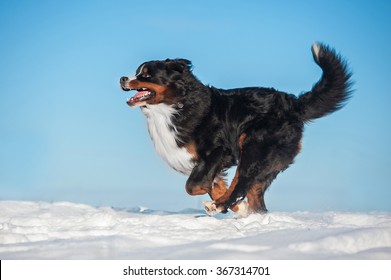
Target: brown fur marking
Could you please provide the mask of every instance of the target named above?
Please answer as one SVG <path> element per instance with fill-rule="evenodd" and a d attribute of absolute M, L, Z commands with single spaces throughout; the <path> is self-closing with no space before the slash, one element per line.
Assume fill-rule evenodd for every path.
<path fill-rule="evenodd" d="M 212 187 L 208 188 L 204 186 L 202 186 L 198 185 L 190 188 L 187 186 L 186 187 L 186 192 L 190 195 L 194 196 L 195 195 L 203 195 L 210 192 L 211 188 Z"/>
<path fill-rule="evenodd" d="M 252 211 L 255 209 L 266 209 L 266 207 L 263 198 L 261 201 L 260 196 L 261 198 L 260 194 L 264 192 L 264 187 L 265 189 L 266 182 L 262 183 L 259 183 L 255 184 L 252 186 L 251 187 L 247 194 L 247 197 L 249 205 L 250 211 Z"/>
<path fill-rule="evenodd" d="M 229 189 L 225 192 L 223 196 L 221 196 L 217 201 L 216 199 L 216 204 L 220 204 L 226 202 L 224 201 L 228 200 L 231 194 L 235 188 L 238 182 L 239 174 L 240 158 L 236 169 L 235 175 L 230 185 Z M 243 143 L 246 138 L 247 135 L 244 133 L 240 135 L 239 140 L 240 155 L 241 157 L 243 147 Z M 235 211 L 234 209 L 238 210 L 238 209 L 235 204 L 234 206 L 231 207 L 231 210 Z"/>
<path fill-rule="evenodd" d="M 198 154 L 196 149 L 196 145 L 195 142 L 190 142 L 190 143 L 185 146 L 185 147 L 188 152 L 188 153 L 192 155 L 193 160 L 197 160 L 198 158 Z"/>
<path fill-rule="evenodd" d="M 213 200 L 216 200 L 220 198 L 227 190 L 226 182 L 222 178 L 218 178 L 218 180 L 217 182 L 213 182 L 213 186 L 211 192 L 210 190 L 210 195 Z"/>

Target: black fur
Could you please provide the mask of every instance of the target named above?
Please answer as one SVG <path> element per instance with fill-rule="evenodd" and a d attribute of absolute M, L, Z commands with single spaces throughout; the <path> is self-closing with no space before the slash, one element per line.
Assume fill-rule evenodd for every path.
<path fill-rule="evenodd" d="M 160 99 L 147 99 L 146 104 L 151 105 L 162 102 L 172 106 L 178 110 L 172 118 L 172 124 L 177 132 L 177 145 L 182 148 L 192 144 L 195 148 L 194 166 L 186 184 L 186 189 L 190 195 L 211 193 L 214 179 L 225 170 L 234 165 L 238 165 L 237 175 L 228 192 L 220 198 L 214 198 L 217 208 L 224 212 L 247 196 L 250 207 L 253 212 L 266 211 L 263 194 L 275 177 L 289 166 L 300 151 L 302 134 L 305 123 L 333 112 L 341 108 L 350 96 L 351 76 L 346 63 L 334 50 L 322 44 L 317 44 L 319 48 L 313 51 L 315 61 L 323 70 L 322 78 L 313 86 L 312 90 L 297 97 L 271 88 L 253 87 L 224 90 L 203 85 L 192 73 L 190 61 L 182 59 L 148 62 L 139 67 L 147 67 L 148 75 L 137 75 L 137 82 L 142 83 L 146 82 L 163 86 L 165 90 L 159 94 Z M 125 89 L 124 83 L 121 78 L 121 85 Z"/>

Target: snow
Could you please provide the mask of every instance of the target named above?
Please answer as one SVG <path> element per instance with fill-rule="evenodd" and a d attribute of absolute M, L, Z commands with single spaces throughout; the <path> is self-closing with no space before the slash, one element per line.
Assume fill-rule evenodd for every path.
<path fill-rule="evenodd" d="M 253 214 L 246 218 L 237 218 L 233 214 L 210 217 L 200 210 L 188 209 L 178 212 L 156 211 L 141 207 L 122 209 L 107 207 L 96 207 L 68 202 L 0 201 L 0 259 L 224 259 L 391 259 L 391 212 L 362 213 L 352 212 L 272 212 L 265 214 Z"/>

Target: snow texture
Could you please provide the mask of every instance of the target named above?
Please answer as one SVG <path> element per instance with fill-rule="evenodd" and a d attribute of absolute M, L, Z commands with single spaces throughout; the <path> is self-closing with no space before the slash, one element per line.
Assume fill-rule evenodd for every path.
<path fill-rule="evenodd" d="M 66 202 L 47 203 L 43 202 L 0 201 L 0 259 L 391 259 L 391 213 L 387 212 L 364 213 L 332 212 L 313 213 L 307 212 L 273 212 L 266 214 L 253 214 L 246 218 L 238 218 L 233 215 L 218 215 L 214 217 L 207 216 L 203 211 L 190 209 L 178 212 L 155 211 L 140 207 L 125 209 L 106 207 L 95 208 L 91 206 Z"/>

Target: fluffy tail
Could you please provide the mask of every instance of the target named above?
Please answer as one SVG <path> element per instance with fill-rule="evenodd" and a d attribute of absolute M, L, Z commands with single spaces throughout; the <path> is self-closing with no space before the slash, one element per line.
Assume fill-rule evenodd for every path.
<path fill-rule="evenodd" d="M 352 83 L 350 79 L 351 77 L 351 73 L 348 69 L 346 61 L 331 48 L 326 45 L 318 43 L 314 43 L 312 46 L 312 51 L 315 62 L 320 66 L 323 71 L 323 74 L 320 80 L 313 86 L 312 90 L 301 95 L 300 95 L 298 100 L 303 121 L 307 122 L 317 118 L 319 118 L 331 113 L 343 107 L 350 96 L 352 92 L 351 89 Z"/>

